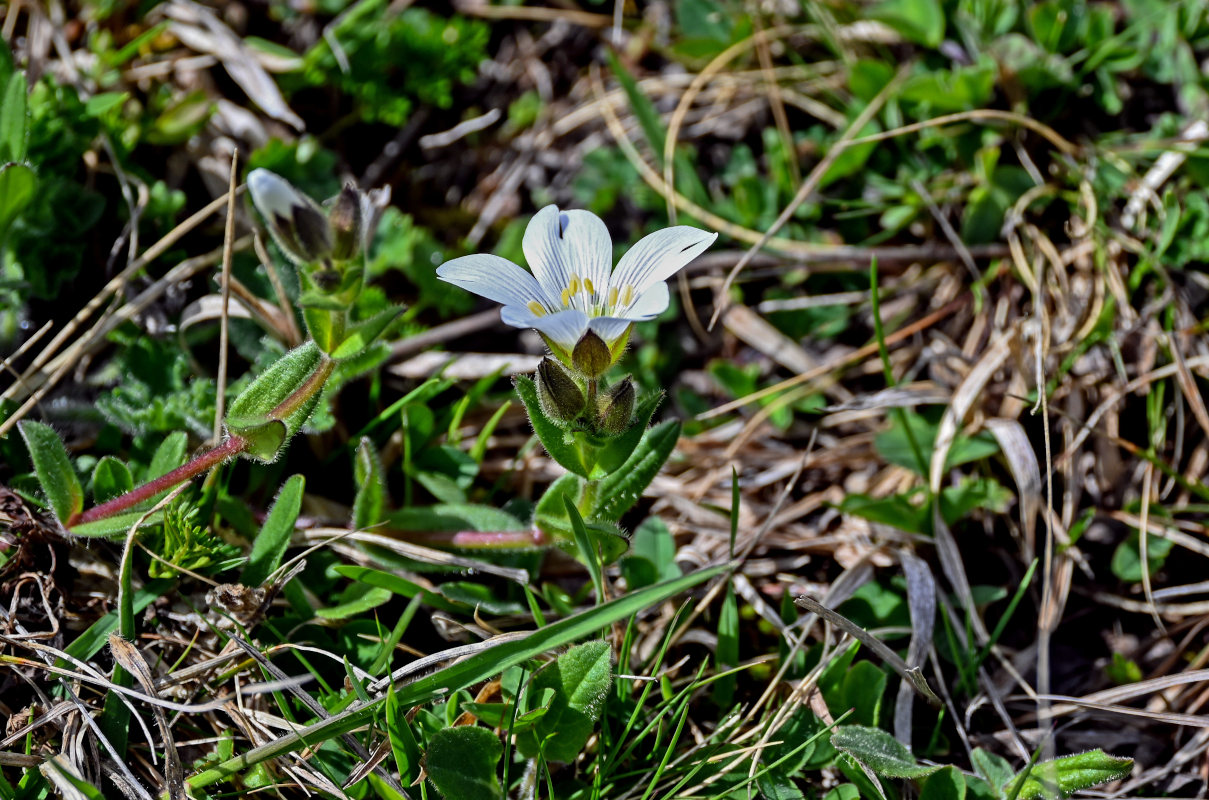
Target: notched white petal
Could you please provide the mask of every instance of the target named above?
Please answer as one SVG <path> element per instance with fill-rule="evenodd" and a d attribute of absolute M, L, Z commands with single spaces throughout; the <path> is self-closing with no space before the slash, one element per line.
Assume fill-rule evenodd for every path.
<path fill-rule="evenodd" d="M 277 216 L 292 220 L 294 206 L 306 206 L 314 203 L 299 192 L 285 179 L 266 169 L 260 168 L 254 170 L 248 175 L 247 183 L 254 205 L 266 219 L 272 219 Z"/>
<path fill-rule="evenodd" d="M 634 320 L 617 317 L 596 317 L 589 320 L 588 328 L 597 334 L 610 346 L 623 335 L 629 326 L 633 324 Z"/>
<path fill-rule="evenodd" d="M 703 252 L 716 240 L 718 234 L 687 226 L 675 226 L 652 233 L 640 240 L 622 256 L 609 284 L 619 290 L 628 285 L 640 294 L 657 281 L 665 281 Z"/>
<path fill-rule="evenodd" d="M 533 319 L 529 325 L 569 352 L 579 340 L 588 327 L 589 321 L 588 315 L 578 309 L 567 309 L 555 313 Z"/>
<path fill-rule="evenodd" d="M 453 259 L 440 266 L 436 272 L 440 279 L 506 306 L 528 307 L 533 302 L 544 308 L 547 304 L 546 296 L 533 276 L 512 262 L 498 256 L 487 254 L 475 254 Z"/>
<path fill-rule="evenodd" d="M 561 210 L 551 204 L 540 210 L 532 219 L 526 229 L 522 244 L 528 265 L 550 297 L 558 300 L 560 306 L 585 309 L 601 301 L 606 293 L 612 260 L 612 244 L 606 227 L 600 218 L 585 210 Z"/>

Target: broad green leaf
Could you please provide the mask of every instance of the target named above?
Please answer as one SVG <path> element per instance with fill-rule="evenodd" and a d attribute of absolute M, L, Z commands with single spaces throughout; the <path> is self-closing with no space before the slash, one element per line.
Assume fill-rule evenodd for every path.
<path fill-rule="evenodd" d="M 1111 570 L 1118 579 L 1125 582 L 1137 582 L 1142 580 L 1141 537 L 1137 530 L 1133 530 L 1115 548 L 1111 561 Z M 1152 578 L 1164 565 L 1173 547 L 1173 542 L 1169 539 L 1154 535 L 1147 535 L 1147 567 Z"/>
<path fill-rule="evenodd" d="M 971 754 L 971 763 L 976 773 L 986 780 L 999 797 L 1003 797 L 1002 788 L 1010 782 L 1013 776 L 1013 772 L 1009 763 L 1001 757 L 981 748 L 975 748 Z"/>
<path fill-rule="evenodd" d="M 656 517 L 648 517 L 635 530 L 631 539 L 630 552 L 621 559 L 620 566 L 629 588 L 638 588 L 681 575 L 681 571 L 675 560 L 676 545 L 666 525 Z"/>
<path fill-rule="evenodd" d="M 131 511 L 91 522 L 74 524 L 70 530 L 73 535 L 88 538 L 107 538 L 125 536 L 131 527 L 141 520 L 140 527 L 145 528 L 157 524 L 163 520 L 162 512 L 158 512 L 148 515 L 146 511 Z"/>
<path fill-rule="evenodd" d="M 404 508 L 384 515 L 389 527 L 402 530 L 443 531 L 473 530 L 478 531 L 513 531 L 524 530 L 527 526 L 520 520 L 505 511 L 488 505 L 464 504 L 440 504 L 423 508 Z"/>
<path fill-rule="evenodd" d="M 420 775 L 421 761 L 419 746 L 406 718 L 405 710 L 399 704 L 397 695 L 392 685 L 388 692 L 386 703 L 387 729 L 393 753 L 403 784 L 410 785 Z"/>
<path fill-rule="evenodd" d="M 665 421 L 647 430 L 631 456 L 618 470 L 601 481 L 598 490 L 598 502 L 590 517 L 604 521 L 615 522 L 638 501 L 645 489 L 658 473 L 673 451 L 678 440 L 681 427 L 679 421 Z"/>
<path fill-rule="evenodd" d="M 946 766 L 926 778 L 920 791 L 919 800 L 966 800 L 966 782 L 964 777 L 956 767 Z"/>
<path fill-rule="evenodd" d="M 1025 779 L 1018 795 L 1019 800 L 1029 800 L 1056 792 L 1061 796 L 1068 796 L 1074 792 L 1128 776 L 1133 768 L 1133 759 L 1113 757 L 1098 749 L 1082 753 L 1035 764 Z M 1013 783 L 1004 787 L 1005 793 L 1010 793 Z"/>
<path fill-rule="evenodd" d="M 12 73 L 3 87 L 3 93 L 0 97 L 0 163 L 24 161 L 26 155 L 28 126 L 28 103 L 27 83 L 24 73 L 18 71 Z"/>
<path fill-rule="evenodd" d="M 398 687 L 399 706 L 408 708 L 426 703 L 495 676 L 507 669 L 554 649 L 596 634 L 603 628 L 671 598 L 722 573 L 727 567 L 720 566 L 691 573 L 679 579 L 631 592 L 602 604 L 536 629 L 522 639 L 502 642 Z M 283 735 L 271 742 L 204 770 L 187 780 L 188 785 L 194 789 L 207 786 L 244 771 L 253 766 L 298 750 L 317 741 L 325 741 L 361 727 L 375 717 L 384 698 L 380 697 L 367 704 L 361 704 Z"/>
<path fill-rule="evenodd" d="M 800 789 L 794 784 L 788 773 L 780 768 L 761 772 L 758 776 L 756 782 L 763 800 L 804 800 L 804 796 Z"/>
<path fill-rule="evenodd" d="M 547 761 L 571 763 L 583 748 L 591 734 L 599 717 L 612 682 L 611 648 L 606 641 L 595 641 L 574 647 L 535 674 L 529 686 L 530 697 L 539 696 L 547 689 L 553 689 L 555 693 L 546 712 L 532 730 L 517 739 L 518 748 L 523 755 L 531 758 L 541 754 Z"/>
<path fill-rule="evenodd" d="M 354 499 L 352 516 L 354 529 L 365 529 L 381 521 L 385 512 L 386 500 L 386 491 L 381 463 L 372 441 L 367 437 L 363 437 L 357 448 L 354 465 L 354 477 L 357 490 Z"/>
<path fill-rule="evenodd" d="M 536 434 L 549 455 L 568 471 L 586 478 L 589 473 L 584 465 L 578 449 L 568 440 L 567 433 L 547 418 L 542 411 L 535 386 L 531 378 L 519 376 L 514 380 L 516 391 L 525 406 Z"/>
<path fill-rule="evenodd" d="M 884 0 L 869 10 L 868 14 L 870 18 L 882 21 L 901 34 L 904 38 L 927 47 L 935 48 L 941 44 L 945 31 L 945 16 L 939 0 Z"/>
<path fill-rule="evenodd" d="M 932 452 L 939 425 L 917 413 L 909 411 L 900 416 L 893 417 L 891 428 L 877 435 L 874 441 L 875 448 L 880 455 L 891 463 L 908 468 L 924 476 L 928 475 L 929 463 L 918 463 L 911 441 L 912 437 L 926 462 Z M 998 445 L 989 433 L 984 432 L 971 436 L 957 435 L 946 458 L 946 468 L 951 468 L 988 457 L 1000 451 Z"/>
<path fill-rule="evenodd" d="M 18 426 L 28 449 L 38 481 L 53 511 L 60 521 L 66 522 L 69 518 L 81 511 L 83 506 L 83 490 L 72 466 L 64 444 L 52 427 L 42 423 L 24 420 Z"/>
<path fill-rule="evenodd" d="M 86 112 L 89 116 L 100 117 L 114 109 L 121 107 L 129 97 L 129 92 L 105 92 L 94 95 L 88 99 L 85 105 Z"/>
<path fill-rule="evenodd" d="M 294 531 L 297 518 L 300 512 L 305 486 L 304 475 L 293 475 L 285 482 L 254 541 L 248 563 L 241 576 L 241 582 L 245 585 L 254 587 L 259 586 L 279 567 Z"/>
<path fill-rule="evenodd" d="M 188 435 L 182 431 L 175 431 L 164 438 L 153 455 L 147 471 L 147 479 L 151 480 L 159 477 L 183 465 L 187 455 Z"/>
<path fill-rule="evenodd" d="M 252 442 L 251 456 L 270 463 L 278 456 L 281 447 L 295 435 L 313 411 L 319 396 L 317 389 L 294 407 L 281 408 L 310 380 L 318 377 L 318 371 L 325 368 L 324 355 L 314 342 L 309 341 L 288 352 L 259 376 L 231 403 L 226 421 L 229 429 L 233 434 L 249 438 Z"/>
<path fill-rule="evenodd" d="M 92 478 L 92 489 L 95 504 L 100 504 L 131 491 L 133 487 L 133 479 L 130 469 L 125 463 L 113 456 L 107 455 L 100 460 L 94 468 Z"/>
<path fill-rule="evenodd" d="M 842 686 L 842 690 L 846 706 L 855 710 L 851 720 L 861 725 L 874 726 L 878 725 L 882 700 L 888 679 L 887 674 L 870 661 L 861 661 L 852 665 L 845 675 Z"/>
<path fill-rule="evenodd" d="M 492 731 L 480 727 L 460 726 L 437 731 L 430 739 L 424 762 L 428 777 L 446 800 L 491 800 L 504 797 L 496 771 L 503 752 L 503 744 Z"/>
<path fill-rule="evenodd" d="M 324 619 L 333 620 L 341 620 L 358 616 L 372 609 L 389 602 L 393 595 L 391 591 L 384 588 L 367 586 L 362 584 L 353 584 L 349 591 L 345 592 L 340 603 L 329 607 L 316 610 L 316 615 Z"/>
<path fill-rule="evenodd" d="M 3 246 L 9 227 L 33 200 L 38 181 L 34 171 L 25 164 L 9 163 L 0 165 L 0 247 Z"/>
<path fill-rule="evenodd" d="M 918 764 L 910 751 L 890 734 L 880 729 L 846 724 L 836 729 L 830 738 L 833 746 L 863 764 L 879 776 L 893 778 L 922 778 L 939 770 L 940 766 L 923 766 Z"/>

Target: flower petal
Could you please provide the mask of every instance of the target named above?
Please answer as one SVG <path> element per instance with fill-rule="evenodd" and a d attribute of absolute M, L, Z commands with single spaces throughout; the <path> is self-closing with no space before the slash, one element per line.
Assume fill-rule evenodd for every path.
<path fill-rule="evenodd" d="M 627 309 L 617 309 L 615 313 L 628 319 L 641 320 L 648 320 L 656 317 L 667 309 L 670 301 L 668 284 L 664 281 L 657 281 L 648 286 L 631 304 Z"/>
<path fill-rule="evenodd" d="M 606 227 L 600 218 L 585 210 L 560 211 L 556 205 L 549 205 L 540 210 L 530 221 L 523 237 L 522 246 L 528 265 L 550 298 L 559 302 L 564 290 L 571 287 L 572 274 L 580 278 L 580 287 L 585 286 L 585 280 L 590 281 L 597 295 L 596 302 L 603 300 L 607 290 L 612 261 L 612 243 Z M 581 302 L 592 302 L 586 292 L 581 297 Z"/>
<path fill-rule="evenodd" d="M 617 317 L 594 317 L 589 320 L 587 327 L 597 334 L 611 347 L 615 341 L 625 333 L 635 320 Z"/>
<path fill-rule="evenodd" d="M 572 308 L 543 316 L 534 316 L 528 324 L 532 327 L 569 353 L 574 349 L 575 345 L 586 331 L 588 326 L 588 317 L 582 310 Z"/>
<path fill-rule="evenodd" d="M 621 291 L 628 285 L 633 287 L 633 291 L 640 295 L 657 281 L 665 281 L 699 255 L 715 241 L 717 234 L 686 226 L 675 226 L 652 233 L 639 241 L 623 255 L 612 275 L 610 286 Z"/>
<path fill-rule="evenodd" d="M 437 276 L 443 280 L 473 293 L 507 306 L 527 307 L 534 300 L 548 308 L 549 302 L 534 276 L 510 261 L 498 256 L 487 254 L 475 254 L 454 259 L 443 264 L 436 271 Z"/>

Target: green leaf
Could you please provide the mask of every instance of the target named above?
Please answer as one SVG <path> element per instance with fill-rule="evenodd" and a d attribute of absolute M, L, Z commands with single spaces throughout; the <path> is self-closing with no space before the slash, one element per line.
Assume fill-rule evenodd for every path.
<path fill-rule="evenodd" d="M 400 707 L 410 707 L 423 704 L 488 679 L 511 667 L 554 649 L 595 634 L 602 628 L 631 617 L 645 609 L 669 599 L 697 585 L 720 575 L 727 567 L 719 566 L 695 572 L 676 580 L 631 592 L 600 605 L 567 617 L 535 630 L 523 638 L 499 643 L 443 668 L 401 685 L 398 689 Z M 207 786 L 244 771 L 252 766 L 287 754 L 319 741 L 324 741 L 364 726 L 379 712 L 381 698 L 337 714 L 286 734 L 270 742 L 194 775 L 186 783 L 195 789 Z"/>
<path fill-rule="evenodd" d="M 406 718 L 405 710 L 400 706 L 397 695 L 392 685 L 388 692 L 386 703 L 387 731 L 398 770 L 404 784 L 409 785 L 420 775 L 421 761 L 419 746 Z"/>
<path fill-rule="evenodd" d="M 59 520 L 64 522 L 83 509 L 83 492 L 64 445 L 56 432 L 49 425 L 26 420 L 17 424 L 28 449 L 38 481 L 53 511 Z"/>
<path fill-rule="evenodd" d="M 363 584 L 354 584 L 342 596 L 342 602 L 332 606 L 316 610 L 316 615 L 324 619 L 333 620 L 341 620 L 358 616 L 372 609 L 389 602 L 393 595 L 389 589 L 368 586 Z"/>
<path fill-rule="evenodd" d="M 249 454 L 262 461 L 269 462 L 275 460 L 284 444 L 295 435 L 313 411 L 320 393 L 316 391 L 280 420 L 271 415 L 282 413 L 275 411 L 308 381 L 318 370 L 323 368 L 324 355 L 313 341 L 309 341 L 285 354 L 259 376 L 231 403 L 226 421 L 230 433 L 249 439 L 251 443 Z"/>
<path fill-rule="evenodd" d="M 604 597 L 603 571 L 600 554 L 588 533 L 587 529 L 576 505 L 570 498 L 564 496 L 563 500 L 566 513 L 571 526 L 580 561 L 587 566 L 595 588 L 599 603 Z"/>
<path fill-rule="evenodd" d="M 446 800 L 483 800 L 503 798 L 503 791 L 498 779 L 496 769 L 503 753 L 503 745 L 495 734 L 485 728 L 463 726 L 439 730 L 430 739 L 424 762 L 428 777 Z"/>
<path fill-rule="evenodd" d="M 0 99 L 0 163 L 22 161 L 26 158 L 28 135 L 28 88 L 24 73 L 17 71 L 9 76 Z"/>
<path fill-rule="evenodd" d="M 531 731 L 517 738 L 518 750 L 530 759 L 540 754 L 548 761 L 571 763 L 583 748 L 591 734 L 600 715 L 612 681 L 611 649 L 606 641 L 593 641 L 572 648 L 534 675 L 528 689 L 529 697 L 540 697 L 546 689 L 553 689 L 555 693 L 545 713 Z"/>
<path fill-rule="evenodd" d="M 661 423 L 646 431 L 638 446 L 621 468 L 601 481 L 598 490 L 598 502 L 590 517 L 601 520 L 615 522 L 638 501 L 645 489 L 658 473 L 674 449 L 679 437 L 681 427 L 679 421 L 670 420 Z"/>
<path fill-rule="evenodd" d="M 845 675 L 842 684 L 842 693 L 845 699 L 845 705 L 854 710 L 852 720 L 858 724 L 873 726 L 878 724 L 882 700 L 888 679 L 887 674 L 870 661 L 861 661 L 854 664 Z"/>
<path fill-rule="evenodd" d="M 739 614 L 736 594 L 732 582 L 728 581 L 719 615 L 717 630 L 717 645 L 715 651 L 715 660 L 718 673 L 739 664 Z M 732 674 L 719 677 L 715 684 L 712 697 L 715 703 L 722 708 L 730 708 L 737 685 L 737 675 Z"/>
<path fill-rule="evenodd" d="M 38 181 L 34 171 L 27 165 L 14 163 L 0 164 L 0 247 L 4 243 L 9 227 L 28 206 L 34 198 Z"/>
<path fill-rule="evenodd" d="M 1125 582 L 1138 582 L 1142 580 L 1141 539 L 1138 530 L 1132 530 L 1125 540 L 1119 543 L 1114 551 L 1111 561 L 1111 570 L 1118 579 Z M 1147 565 L 1151 578 L 1162 568 L 1173 547 L 1173 542 L 1169 539 L 1151 534 L 1147 536 Z"/>
<path fill-rule="evenodd" d="M 133 511 L 116 515 L 92 522 L 75 524 L 71 528 L 71 533 L 76 536 L 88 538 L 108 538 L 126 535 L 132 525 L 136 524 L 146 515 L 140 526 L 144 528 L 159 524 L 163 518 L 162 512 L 158 512 L 148 515 L 146 511 Z"/>
<path fill-rule="evenodd" d="M 305 478 L 301 475 L 294 475 L 286 480 L 255 539 L 248 563 L 241 576 L 241 584 L 254 587 L 260 586 L 280 565 L 285 552 L 289 545 L 301 507 L 305 486 Z"/>
<path fill-rule="evenodd" d="M 88 661 L 107 645 L 109 635 L 118 629 L 120 612 L 116 609 L 107 613 L 98 619 L 66 647 L 64 652 L 77 659 Z M 141 588 L 135 591 L 130 606 L 134 614 L 140 613 L 156 600 L 168 592 L 177 584 L 174 579 L 158 579 L 149 582 Z"/>
<path fill-rule="evenodd" d="M 112 110 L 121 107 L 129 97 L 129 92 L 104 92 L 92 96 L 86 101 L 85 110 L 88 115 L 94 117 L 101 117 Z"/>
<path fill-rule="evenodd" d="M 893 778 L 921 778 L 936 772 L 941 767 L 919 765 L 909 750 L 888 733 L 880 729 L 853 725 L 847 725 L 837 728 L 830 738 L 833 746 L 863 764 L 879 776 Z"/>
<path fill-rule="evenodd" d="M 920 791 L 919 800 L 966 800 L 966 785 L 965 778 L 957 768 L 952 766 L 947 766 L 927 777 Z"/>
<path fill-rule="evenodd" d="M 384 516 L 386 504 L 386 490 L 381 463 L 372 441 L 367 437 L 362 437 L 357 449 L 354 466 L 354 476 L 357 489 L 354 500 L 352 513 L 353 525 L 357 530 L 365 529 L 381 521 Z"/>
<path fill-rule="evenodd" d="M 981 748 L 975 748 L 971 754 L 971 763 L 976 773 L 986 780 L 996 793 L 997 797 L 1003 797 L 1002 788 L 1012 780 L 1013 772 L 1009 763 L 1001 757 Z"/>
<path fill-rule="evenodd" d="M 113 456 L 107 455 L 99 461 L 94 469 L 92 477 L 92 487 L 94 503 L 98 505 L 132 490 L 133 486 L 133 479 L 130 469 L 125 463 Z"/>
<path fill-rule="evenodd" d="M 679 577 L 682 573 L 675 561 L 676 546 L 671 534 L 666 525 L 656 517 L 648 517 L 635 530 L 631 540 L 629 553 L 621 559 L 620 565 L 628 587 L 632 589 L 653 584 L 661 580 Z"/>
<path fill-rule="evenodd" d="M 339 360 L 351 357 L 363 351 L 382 335 L 385 330 L 402 314 L 404 309 L 400 306 L 392 306 L 375 314 L 368 319 L 353 326 L 332 354 L 332 359 Z"/>
<path fill-rule="evenodd" d="M 932 48 L 939 46 L 943 39 L 945 31 L 945 16 L 939 0 L 884 0 L 869 10 L 868 14 L 870 18 L 879 20 L 885 23 L 910 41 Z"/>
<path fill-rule="evenodd" d="M 524 376 L 517 376 L 514 382 L 516 392 L 525 406 L 536 434 L 549 455 L 558 463 L 570 472 L 586 478 L 590 474 L 584 465 L 579 451 L 568 439 L 566 432 L 545 416 L 542 410 L 533 380 Z"/>
<path fill-rule="evenodd" d="M 919 464 L 907 433 L 908 428 L 925 459 L 931 454 L 939 426 L 916 412 L 907 411 L 902 415 L 894 415 L 890 429 L 875 436 L 874 446 L 878 453 L 889 462 L 912 470 L 921 475 L 928 476 L 929 464 Z M 999 452 L 998 444 L 990 434 L 984 432 L 971 437 L 959 435 L 955 438 L 946 459 L 946 468 L 952 468 L 966 463 L 983 459 Z"/>
<path fill-rule="evenodd" d="M 1133 766 L 1133 759 L 1113 757 L 1099 749 L 1035 764 L 1023 782 L 1018 795 L 1019 800 L 1030 800 L 1056 791 L 1062 796 L 1069 796 L 1073 792 L 1129 776 Z M 1005 792 L 1010 792 L 1010 786 L 1004 786 Z"/>
<path fill-rule="evenodd" d="M 187 453 L 188 435 L 182 431 L 175 431 L 164 438 L 153 455 L 147 471 L 147 479 L 151 480 L 159 477 L 185 464 Z"/>

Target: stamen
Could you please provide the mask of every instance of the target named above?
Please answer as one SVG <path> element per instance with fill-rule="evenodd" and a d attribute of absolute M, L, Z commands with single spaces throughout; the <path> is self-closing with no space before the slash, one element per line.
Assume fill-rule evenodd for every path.
<path fill-rule="evenodd" d="M 589 294 L 595 294 L 595 289 L 592 282 L 589 278 L 584 278 L 583 282 L 586 289 Z"/>
<path fill-rule="evenodd" d="M 581 286 L 579 277 L 572 273 L 569 288 L 570 295 L 574 295 L 579 293 Z"/>
<path fill-rule="evenodd" d="M 564 307 L 569 307 L 572 293 L 570 288 L 565 288 L 561 294 L 561 302 Z"/>
<path fill-rule="evenodd" d="M 542 317 L 547 313 L 546 310 L 539 301 L 535 300 L 529 302 L 526 307 L 537 317 Z"/>
<path fill-rule="evenodd" d="M 634 289 L 632 285 L 628 284 L 623 287 L 620 302 L 622 306 L 629 306 L 633 298 L 634 293 Z"/>
<path fill-rule="evenodd" d="M 608 295 L 608 306 L 613 307 L 617 305 L 619 294 L 617 287 L 610 287 Z"/>

